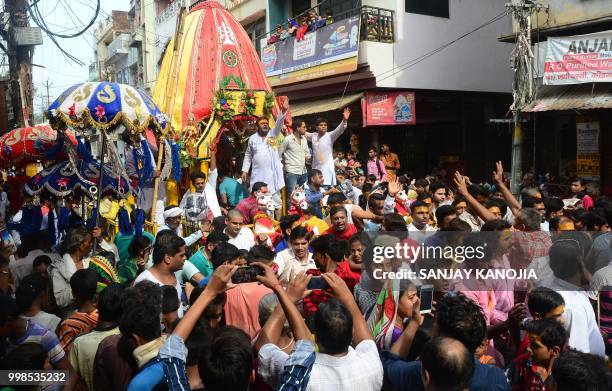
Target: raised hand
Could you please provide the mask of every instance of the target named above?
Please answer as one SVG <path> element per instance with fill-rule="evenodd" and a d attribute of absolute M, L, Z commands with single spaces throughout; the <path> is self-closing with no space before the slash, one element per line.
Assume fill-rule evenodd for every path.
<path fill-rule="evenodd" d="M 346 107 L 343 112 L 343 119 L 344 121 L 348 121 L 349 117 L 350 117 L 351 111 L 348 107 Z"/>
<path fill-rule="evenodd" d="M 289 108 L 289 99 L 287 98 L 283 101 L 282 105 L 281 110 L 282 108 L 282 112 L 287 112 L 287 111 Z"/>
<path fill-rule="evenodd" d="M 261 268 L 264 272 L 264 276 L 256 276 L 257 280 L 270 289 L 274 290 L 276 287 L 280 287 L 280 283 L 273 269 L 267 265 L 263 263 L 259 262 L 253 262 L 252 265 L 255 265 Z"/>
<path fill-rule="evenodd" d="M 464 195 L 468 193 L 466 181 L 465 177 L 461 175 L 458 171 L 456 171 L 454 177 L 454 182 L 457 188 L 458 193 L 462 195 Z"/>
<path fill-rule="evenodd" d="M 343 302 L 346 300 L 352 300 L 353 297 L 344 280 L 334 273 L 325 273 L 321 275 L 326 281 L 334 293 L 334 296 Z"/>
<path fill-rule="evenodd" d="M 388 192 L 389 196 L 394 198 L 397 194 L 402 188 L 402 186 L 399 181 L 399 178 L 395 177 L 395 178 L 388 182 Z"/>
<path fill-rule="evenodd" d="M 217 295 L 227 290 L 228 285 L 231 281 L 232 276 L 238 267 L 234 265 L 220 265 L 214 272 L 209 280 L 205 290 L 216 296 Z"/>
<path fill-rule="evenodd" d="M 287 289 L 287 293 L 294 302 L 298 301 L 304 297 L 304 293 L 309 282 L 312 276 L 306 275 L 303 271 L 296 276 L 290 280 Z"/>
<path fill-rule="evenodd" d="M 503 183 L 503 168 L 502 163 L 503 162 L 500 161 L 496 162 L 496 169 L 492 174 L 494 182 L 497 183 Z"/>

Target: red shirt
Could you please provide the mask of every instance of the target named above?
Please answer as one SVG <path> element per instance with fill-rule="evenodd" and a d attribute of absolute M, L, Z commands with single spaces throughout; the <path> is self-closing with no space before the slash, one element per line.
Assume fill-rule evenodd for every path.
<path fill-rule="evenodd" d="M 324 234 L 328 234 L 333 235 L 336 239 L 341 240 L 349 240 L 357 231 L 356 227 L 352 224 L 347 224 L 347 228 L 342 232 L 337 232 L 332 225 Z"/>
<path fill-rule="evenodd" d="M 258 212 L 257 198 L 252 195 L 240 201 L 237 205 L 235 209 L 239 211 L 243 215 L 244 219 L 244 224 L 253 224 L 253 218 Z"/>
<path fill-rule="evenodd" d="M 303 298 L 303 308 L 304 316 L 307 317 L 313 315 L 317 311 L 319 304 L 326 302 L 333 294 L 332 290 L 328 288 L 329 289 L 313 290 L 308 297 Z M 360 274 L 352 271 L 347 260 L 344 260 L 338 263 L 335 273 L 341 278 L 342 278 L 352 292 L 354 287 L 360 280 Z M 310 269 L 305 272 L 308 275 L 317 276 L 321 276 L 321 270 L 317 269 Z"/>

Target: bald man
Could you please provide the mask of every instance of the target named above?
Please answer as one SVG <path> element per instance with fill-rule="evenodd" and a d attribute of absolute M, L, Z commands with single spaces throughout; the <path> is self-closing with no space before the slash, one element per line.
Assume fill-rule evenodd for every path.
<path fill-rule="evenodd" d="M 232 244 L 239 249 L 249 250 L 255 243 L 254 235 L 250 228 L 244 226 L 244 218 L 241 212 L 235 209 L 231 209 L 228 213 L 225 220 L 226 226 L 224 232 L 229 238 L 228 243 Z"/>
<path fill-rule="evenodd" d="M 445 390 L 468 390 L 471 379 L 474 373 L 475 366 L 474 357 L 462 343 L 452 338 L 446 337 L 435 337 L 426 344 L 421 358 L 423 370 L 423 378 L 426 390 L 436 391 Z"/>

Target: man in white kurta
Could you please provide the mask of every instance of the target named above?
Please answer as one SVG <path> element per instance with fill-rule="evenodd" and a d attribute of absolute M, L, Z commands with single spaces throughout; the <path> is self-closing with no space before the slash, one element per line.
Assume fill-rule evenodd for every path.
<path fill-rule="evenodd" d="M 268 119 L 264 117 L 258 119 L 258 128 L 256 133 L 249 137 L 242 168 L 242 176 L 243 184 L 246 180 L 248 175 L 249 169 L 251 169 L 250 184 L 251 189 L 255 182 L 262 182 L 266 183 L 274 201 L 280 205 L 280 191 L 285 187 L 282 165 L 278 151 L 278 136 L 282 128 L 289 103 L 285 102 L 282 108 L 281 113 L 276 120 L 274 128 L 270 131 Z"/>
<path fill-rule="evenodd" d="M 336 129 L 327 133 L 327 122 L 319 121 L 316 127 L 317 133 L 306 133 L 307 140 L 311 141 L 313 150 L 312 159 L 312 168 L 320 170 L 323 174 L 324 186 L 336 186 L 335 168 L 333 158 L 333 145 L 338 138 L 343 134 L 347 127 L 347 122 L 351 112 L 349 108 L 345 108 L 343 114 L 343 119 Z"/>

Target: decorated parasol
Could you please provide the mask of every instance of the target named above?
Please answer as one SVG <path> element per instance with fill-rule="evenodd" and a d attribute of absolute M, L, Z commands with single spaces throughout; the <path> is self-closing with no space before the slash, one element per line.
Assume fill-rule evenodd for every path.
<path fill-rule="evenodd" d="M 161 133 L 166 129 L 166 118 L 152 100 L 146 93 L 131 86 L 117 83 L 105 82 L 88 82 L 74 85 L 63 92 L 49 107 L 47 113 L 51 125 L 55 128 L 62 128 L 66 125 L 76 129 L 85 129 L 92 128 L 104 131 L 111 131 L 123 126 L 133 132 L 144 133 L 149 128 Z"/>
<path fill-rule="evenodd" d="M 78 160 L 75 166 L 72 162 L 68 161 L 61 162 L 45 169 L 30 179 L 25 186 L 25 190 L 31 195 L 39 194 L 41 191 L 46 190 L 57 196 L 63 197 L 75 191 L 81 191 L 86 195 L 93 198 L 100 193 L 112 192 L 120 198 L 124 198 L 133 191 L 130 185 L 129 178 L 114 173 L 109 165 L 104 165 L 104 175 L 100 179 L 100 164 L 96 161 Z M 98 191 L 100 180 L 101 179 L 101 192 Z"/>
<path fill-rule="evenodd" d="M 78 174 L 81 170 L 80 165 L 87 164 L 90 169 L 94 165 L 110 168 L 110 178 L 128 177 L 114 142 L 109 139 L 108 134 L 112 132 L 119 132 L 126 128 L 134 139 L 139 139 L 143 134 L 151 145 L 157 145 L 154 133 L 163 134 L 167 128 L 166 116 L 162 113 L 146 93 L 131 86 L 117 83 L 105 82 L 89 82 L 75 85 L 64 91 L 49 107 L 47 113 L 51 126 L 59 130 L 70 128 L 81 131 L 87 138 L 98 137 L 101 145 L 98 162 L 94 163 L 88 160 L 84 163 L 71 158 L 72 165 Z M 108 187 L 105 181 L 106 175 L 99 175 L 95 178 L 88 178 L 89 182 L 97 183 L 97 187 L 103 189 Z M 96 198 L 96 210 L 99 210 L 100 197 L 102 192 L 98 191 Z M 162 156 L 163 142 L 158 153 Z M 93 223 L 97 222 L 96 215 Z"/>
<path fill-rule="evenodd" d="M 15 129 L 5 134 L 0 137 L 0 167 L 8 169 L 13 168 L 18 169 L 22 168 L 31 163 L 43 160 L 48 160 L 46 154 L 58 141 L 58 134 L 55 130 L 48 126 L 41 125 L 32 127 Z M 74 136 L 71 132 L 65 132 L 73 145 L 76 145 L 76 140 Z M 67 158 L 66 152 L 62 152 L 57 158 L 57 160 L 62 160 Z"/>

